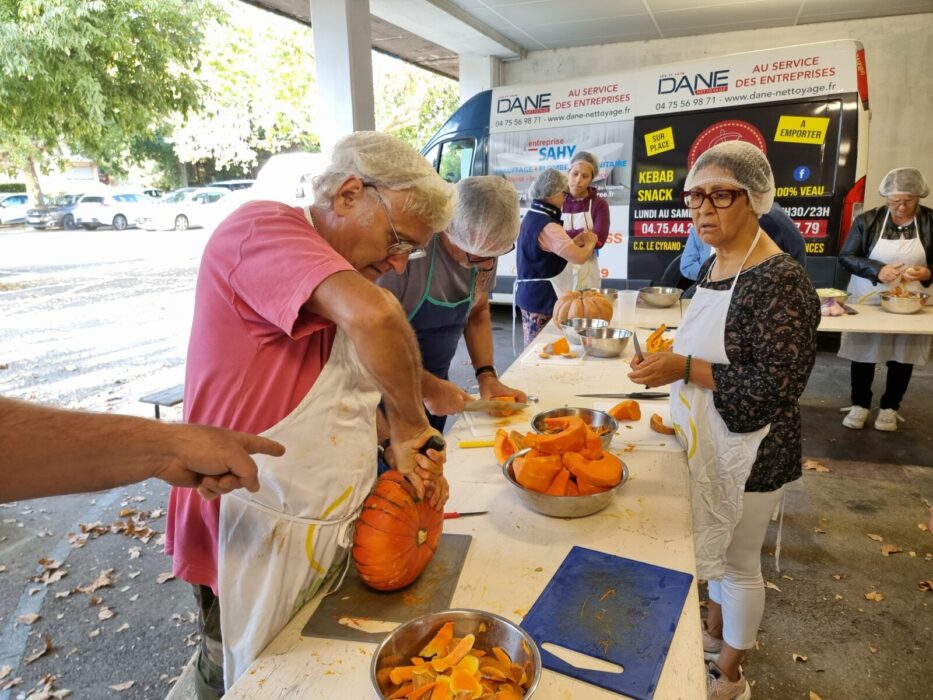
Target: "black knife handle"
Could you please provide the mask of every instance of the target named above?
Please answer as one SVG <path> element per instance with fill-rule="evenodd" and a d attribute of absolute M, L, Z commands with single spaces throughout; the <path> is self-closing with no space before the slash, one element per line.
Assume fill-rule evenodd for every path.
<path fill-rule="evenodd" d="M 439 436 L 435 435 L 429 438 L 419 450 L 419 453 L 427 456 L 427 452 L 429 449 L 433 449 L 437 451 L 443 451 L 446 446 L 444 439 Z"/>

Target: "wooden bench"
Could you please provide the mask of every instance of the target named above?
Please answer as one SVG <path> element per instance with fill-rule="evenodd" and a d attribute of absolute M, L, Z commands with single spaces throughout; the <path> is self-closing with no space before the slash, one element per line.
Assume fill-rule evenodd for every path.
<path fill-rule="evenodd" d="M 139 399 L 140 402 L 148 403 L 154 405 L 155 417 L 158 421 L 160 418 L 160 407 L 172 407 L 177 405 L 183 401 L 184 393 L 184 384 L 173 386 L 173 387 L 149 394 L 144 396 Z"/>

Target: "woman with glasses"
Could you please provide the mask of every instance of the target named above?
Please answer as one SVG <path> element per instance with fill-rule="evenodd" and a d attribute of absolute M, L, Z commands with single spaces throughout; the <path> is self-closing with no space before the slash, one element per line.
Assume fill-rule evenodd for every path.
<path fill-rule="evenodd" d="M 700 155 L 687 176 L 684 199 L 699 237 L 716 251 L 700 269 L 697 291 L 677 332 L 672 352 L 656 353 L 632 361 L 631 381 L 653 387 L 670 384 L 670 409 L 674 427 L 688 454 L 698 578 L 708 580 L 710 601 L 703 636 L 705 657 L 709 660 L 708 697 L 725 700 L 750 698 L 750 687 L 739 667 L 745 651 L 753 647 L 764 610 L 765 589 L 761 571 L 761 551 L 771 514 L 781 502 L 784 486 L 802 476 L 799 399 L 815 362 L 817 328 L 820 321 L 819 300 L 802 267 L 779 248 L 760 228 L 759 217 L 770 209 L 774 196 L 774 178 L 763 151 L 746 142 L 732 141 L 717 145 Z"/>
<path fill-rule="evenodd" d="M 515 304 L 521 312 L 524 342 L 526 347 L 551 319 L 557 296 L 552 281 L 564 271 L 568 263 L 581 265 L 591 257 L 598 241 L 597 235 L 591 231 L 583 231 L 574 238 L 570 238 L 562 225 L 562 210 L 568 186 L 567 176 L 554 168 L 540 172 L 528 192 L 533 202 L 522 220 L 517 247 L 517 276 L 514 296 Z"/>
<path fill-rule="evenodd" d="M 850 298 L 860 299 L 872 292 L 881 292 L 897 287 L 905 291 L 918 291 L 930 285 L 933 244 L 933 210 L 919 205 L 919 200 L 929 194 L 929 188 L 920 171 L 913 168 L 896 168 L 887 174 L 879 187 L 879 192 L 886 200 L 886 205 L 864 213 L 856 218 L 839 258 L 841 266 L 852 274 L 848 288 Z M 930 348 L 930 336 L 911 334 L 887 334 L 843 333 L 838 355 L 851 361 L 851 406 L 841 410 L 848 412 L 842 422 L 846 428 L 862 429 L 870 414 L 872 399 L 872 383 L 877 362 L 887 363 L 887 378 L 874 428 L 881 431 L 896 431 L 898 421 L 904 421 L 897 412 L 911 378 L 913 365 L 924 365 Z M 881 299 L 875 295 L 874 301 L 879 304 Z"/>
<path fill-rule="evenodd" d="M 519 224 L 518 196 L 513 186 L 502 177 L 483 176 L 463 179 L 457 185 L 459 197 L 451 224 L 427 244 L 424 258 L 410 261 L 402 272 L 388 272 L 377 281 L 380 286 L 392 292 L 400 301 L 417 336 L 423 363 L 422 388 L 431 426 L 442 432 L 448 415 L 461 412 L 465 401 L 474 398 L 448 381 L 450 365 L 461 337 L 465 339 L 482 399 L 509 396 L 520 402 L 528 400 L 524 392 L 507 387 L 499 381 L 494 362 L 489 296 L 495 285 L 497 257 L 513 250 Z"/>

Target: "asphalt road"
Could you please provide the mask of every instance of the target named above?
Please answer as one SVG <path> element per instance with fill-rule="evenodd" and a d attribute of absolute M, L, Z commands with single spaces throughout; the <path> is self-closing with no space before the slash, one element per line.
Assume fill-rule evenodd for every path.
<path fill-rule="evenodd" d="M 161 543 L 169 489 L 162 482 L 152 481 L 108 492 L 36 500 L 0 505 L 0 700 L 28 696 L 37 689 L 70 690 L 75 698 L 162 698 L 194 650 L 196 639 L 195 606 L 187 583 L 159 578 L 172 569 Z M 209 232 L 81 231 L 33 232 L 7 227 L 0 229 L 0 394 L 62 406 L 152 416 L 152 407 L 137 402 L 140 395 L 182 382 L 198 261 Z M 101 524 L 87 536 L 81 530 L 96 523 Z M 48 646 L 49 650 L 30 663 L 29 658 Z M 181 417 L 170 410 L 168 419 Z"/>

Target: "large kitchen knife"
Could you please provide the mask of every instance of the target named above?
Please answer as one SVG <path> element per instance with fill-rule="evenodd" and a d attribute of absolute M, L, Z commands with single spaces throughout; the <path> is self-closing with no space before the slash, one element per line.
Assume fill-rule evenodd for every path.
<path fill-rule="evenodd" d="M 528 407 L 529 403 L 524 403 L 508 401 L 482 400 L 474 400 L 464 402 L 464 410 L 473 412 L 494 410 L 495 411 L 518 411 Z"/>
<path fill-rule="evenodd" d="M 669 392 L 651 391 L 643 391 L 641 392 L 619 393 L 606 393 L 578 394 L 577 397 L 598 398 L 607 398 L 638 399 L 646 400 L 668 398 Z"/>

